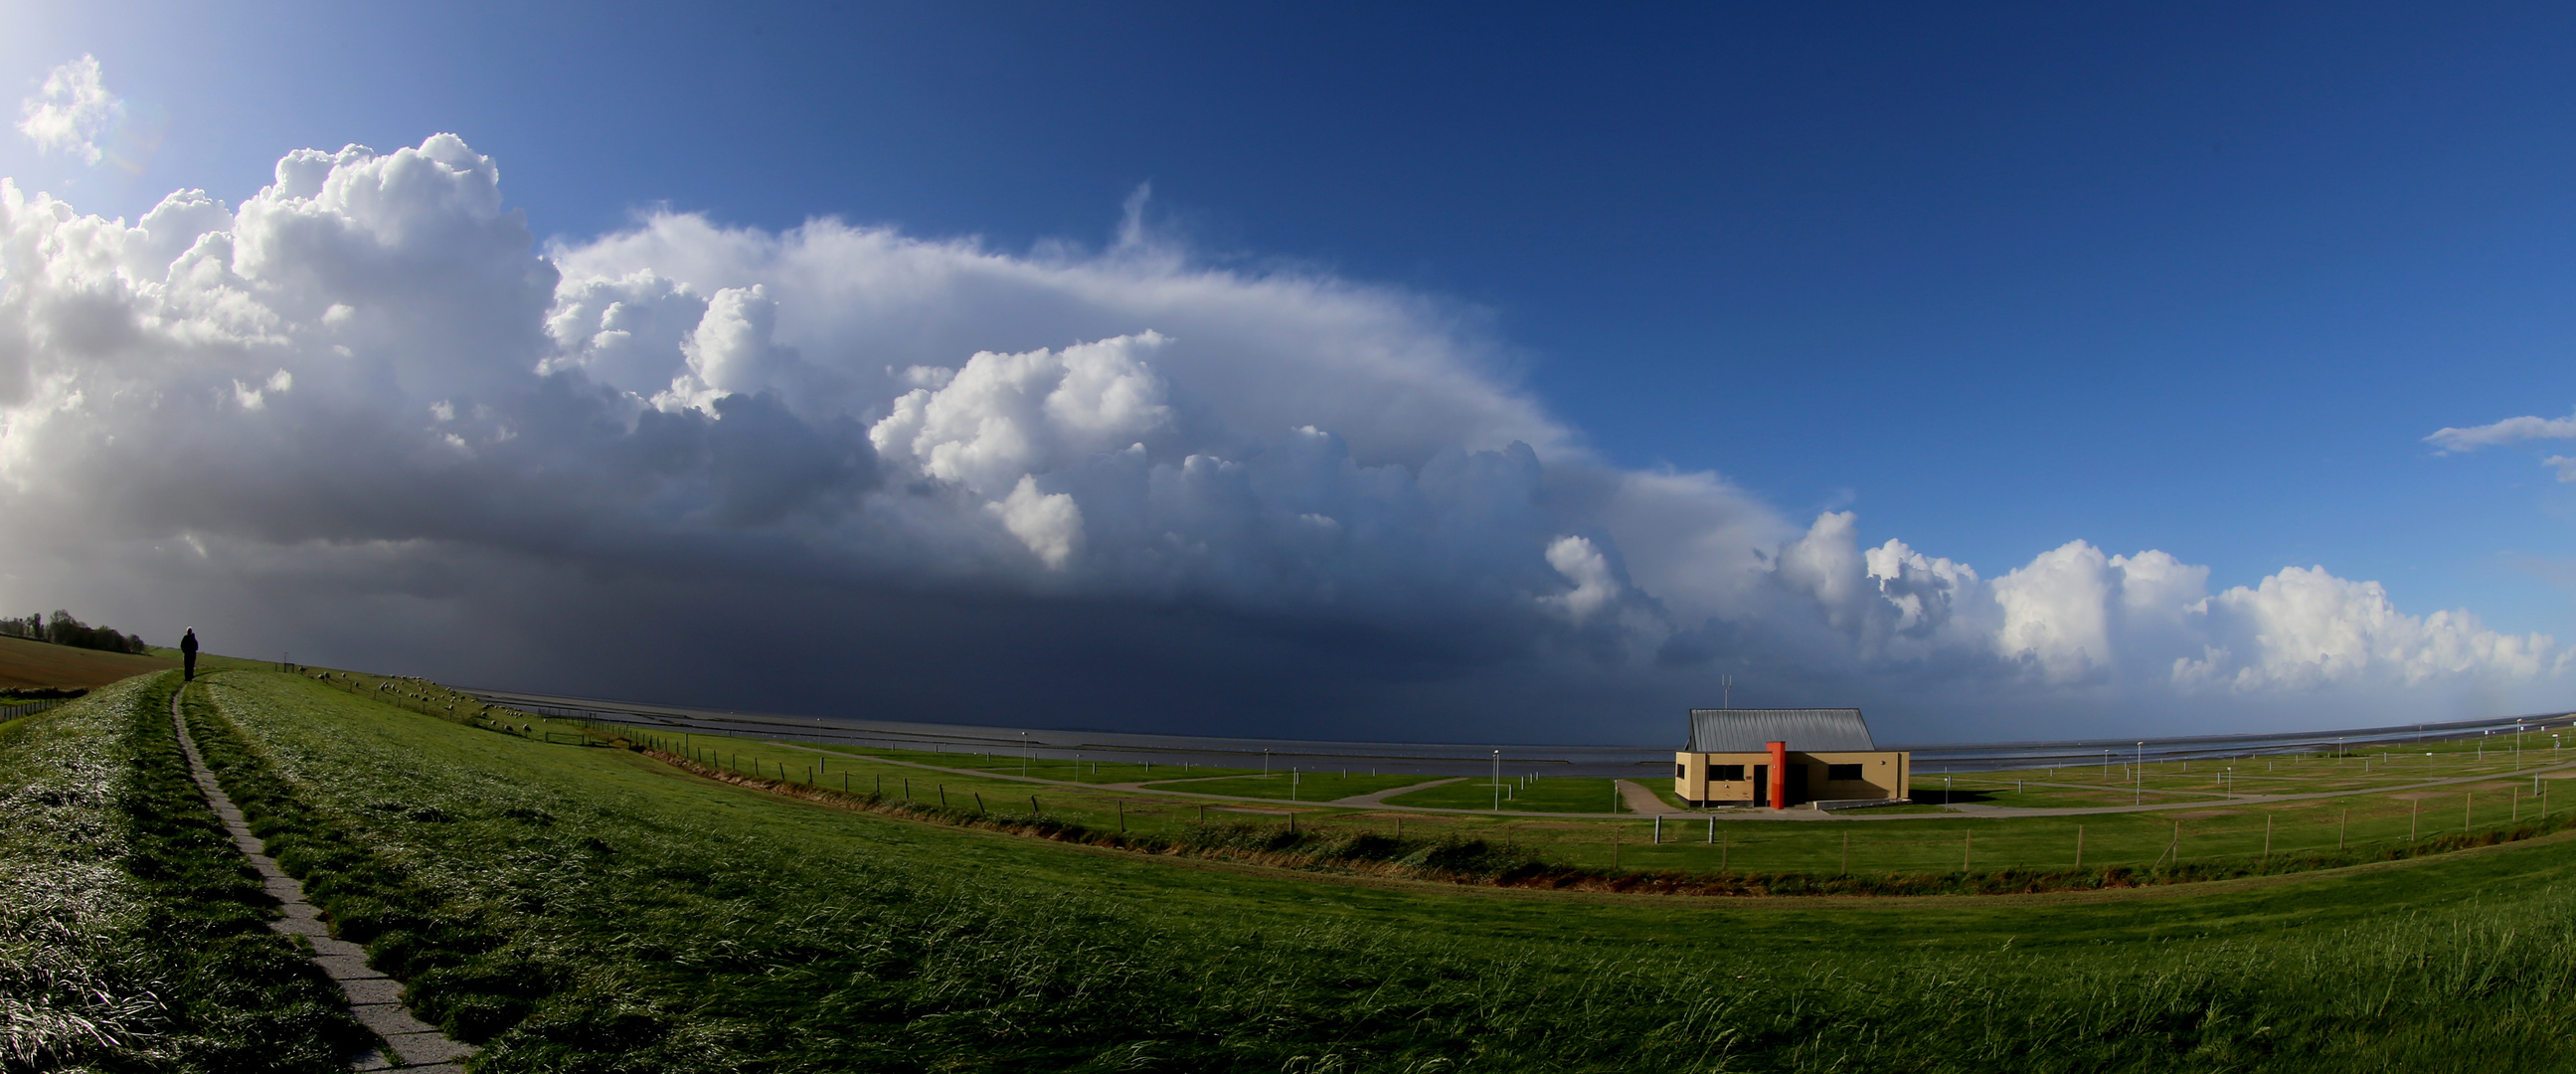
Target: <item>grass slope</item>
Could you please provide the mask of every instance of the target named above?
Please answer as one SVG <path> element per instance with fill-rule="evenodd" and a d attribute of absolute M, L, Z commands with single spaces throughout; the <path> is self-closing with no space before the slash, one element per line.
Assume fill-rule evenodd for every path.
<path fill-rule="evenodd" d="M 1526 779 L 1507 777 L 1501 786 L 1502 809 L 1535 812 L 1596 813 L 1627 812 L 1611 778 L 1554 776 Z M 1388 798 L 1389 805 L 1455 809 L 1493 809 L 1497 786 L 1488 778 L 1477 778 Z"/>
<path fill-rule="evenodd" d="M 1225 778 L 1159 782 L 1146 785 L 1154 789 L 1197 794 L 1251 797 L 1316 803 L 1423 783 L 1436 778 L 1419 775 L 1398 775 L 1342 774 L 1338 770 L 1319 772 L 1291 771 L 1264 776 L 1258 775 Z"/>
<path fill-rule="evenodd" d="M 1196 821 L 1279 813 L 1162 796 L 1161 791 L 1246 792 L 1298 812 L 1301 826 L 1390 834 L 1401 809 L 1433 808 L 1469 811 L 1407 815 L 1405 833 L 1505 844 L 1572 868 L 1632 870 L 1671 875 L 1906 876 L 1912 892 L 1960 887 L 1920 881 L 1944 873 L 2004 874 L 1966 886 L 1971 890 L 2042 888 L 2094 886 L 2108 869 L 2169 880 L 2315 869 L 2433 853 L 2540 834 L 2576 823 L 2576 804 L 2560 785 L 2576 774 L 2576 760 L 2537 727 L 2519 753 L 2502 740 L 2442 742 L 2405 755 L 2289 756 L 2153 763 L 2134 778 L 2128 765 L 1948 774 L 1954 802 L 2000 805 L 2121 807 L 2136 799 L 2186 806 L 2159 812 L 2011 816 L 1964 813 L 1933 804 L 1881 807 L 1820 817 L 1804 811 L 1720 810 L 1710 823 L 1677 802 L 1661 780 L 1638 781 L 1663 801 L 1663 824 L 1635 815 L 1615 821 L 1593 812 L 1611 796 L 1607 778 L 1507 776 L 1507 810 L 1491 814 L 1492 786 L 1478 778 L 1390 798 L 1381 807 L 1339 808 L 1282 794 L 1281 780 L 1161 779 L 1135 786 L 1143 767 L 1049 758 L 814 745 L 737 736 L 633 730 L 653 745 L 732 772 L 995 812 L 1041 810 L 1047 817 L 1097 830 L 1175 837 Z M 2321 794 L 2327 797 L 2263 801 L 2267 794 Z"/>
<path fill-rule="evenodd" d="M 2145 891 L 2004 899 L 1718 900 L 1587 898 L 1321 880 L 1268 870 L 1199 866 L 821 808 L 694 777 L 630 752 L 543 743 L 379 706 L 288 675 L 219 672 L 195 725 L 240 800 L 339 924 L 455 1032 L 488 1042 L 480 1071 L 949 1070 L 2407 1070 L 2475 1063 L 2569 1070 L 2560 1043 L 2576 1022 L 2576 847 L 2562 837 L 2402 864 Z"/>
<path fill-rule="evenodd" d="M 1005 751 L 995 752 L 906 750 L 817 743 L 816 748 L 828 751 L 872 756 L 921 765 L 1074 783 L 1166 782 L 1171 780 L 1259 774 L 1257 770 L 1184 763 L 1106 762 L 1063 751 Z"/>
<path fill-rule="evenodd" d="M 1756 890 L 1860 893 L 2018 890 L 2079 887 L 2305 870 L 2446 851 L 2493 841 L 2524 838 L 2576 824 L 2576 801 L 2528 792 L 2557 782 L 2527 770 L 2509 778 L 2271 803 L 2196 798 L 2196 808 L 2173 812 L 2011 817 L 1961 815 L 1936 806 L 1883 807 L 1819 818 L 1812 813 L 1749 811 L 1703 820 L 1675 807 L 1659 827 L 1655 820 L 1442 813 L 1406 814 L 1402 830 L 1412 836 L 1484 841 L 1521 850 L 1569 868 L 1649 873 L 1668 877 L 1753 876 Z M 1071 780 L 1078 773 L 1060 767 L 1057 780 L 953 767 L 960 754 L 901 754 L 698 734 L 671 736 L 638 732 L 651 744 L 727 772 L 989 813 L 1039 813 L 1054 821 L 1145 837 L 1186 838 L 1197 823 L 1253 814 L 1285 827 L 1279 808 L 1297 810 L 1301 831 L 1392 834 L 1398 810 L 1426 802 L 1412 794 L 1394 796 L 1384 808 L 1342 808 L 1271 797 L 1267 806 L 1238 808 Z M 1549 776 L 1511 790 L 1579 810 L 1581 798 L 1610 792 L 1610 780 Z M 1434 789 L 1455 809 L 1490 803 L 1491 785 L 1471 780 Z M 2431 776 L 2478 776 L 2477 764 L 2438 760 L 2391 786 L 2411 786 Z M 2313 769 L 2322 786 L 2339 786 L 2331 760 L 2284 760 L 2283 767 Z M 1902 883 L 1826 881 L 1844 875 L 1900 879 Z M 1191 788 L 1202 782 L 1163 782 L 1153 786 Z"/>
<path fill-rule="evenodd" d="M 2169 812 L 2007 817 L 1965 815 L 1933 805 L 1881 807 L 1813 821 L 1734 812 L 1707 824 L 1670 801 L 1659 844 L 1652 821 L 1427 813 L 1407 817 L 1405 831 L 1522 846 L 1567 866 L 1682 874 L 1933 874 L 2011 870 L 2060 879 L 2108 868 L 2200 878 L 2337 866 L 2525 837 L 2576 823 L 2576 800 L 2555 791 L 2573 771 L 2544 768 L 2567 755 L 2536 748 L 2525 759 L 2459 742 L 2390 762 L 2357 758 L 2290 757 L 2247 762 L 2272 772 L 2234 782 L 2243 794 L 2325 792 L 2333 797 L 2267 802 L 2203 791 L 2148 791 L 2143 797 L 2194 806 Z M 1171 836 L 1228 808 L 1156 796 L 1158 790 L 1247 795 L 1288 805 L 1284 776 L 1154 781 L 1141 791 L 1101 786 L 1119 773 L 1040 759 L 1022 780 L 1019 759 L 782 743 L 728 735 L 647 735 L 657 745 L 729 771 L 968 808 L 1028 812 L 1038 794 L 1046 816 L 1098 829 Z M 2000 804 L 2126 805 L 2132 796 L 2118 774 L 2089 770 L 1959 776 L 1958 801 Z M 1298 796 L 1305 825 L 1389 832 L 1393 810 L 1421 807 L 1483 811 L 1491 806 L 1492 787 L 1472 779 L 1389 798 L 1384 808 L 1338 809 Z M 1530 813 L 1594 811 L 1611 796 L 1607 778 L 1509 779 L 1507 810 Z M 2149 783 L 2205 783 L 2211 766 L 2198 762 L 2149 765 Z M 2425 779 L 2467 780 L 2425 787 Z"/>
<path fill-rule="evenodd" d="M 176 674 L 131 679 L 60 709 L 0 726 L 0 871 L 10 879 L 0 886 L 0 1069 L 195 1072 L 342 1070 L 342 1058 L 371 1042 L 296 942 L 266 928 L 275 908 L 190 779 L 170 725 L 167 703 Z"/>

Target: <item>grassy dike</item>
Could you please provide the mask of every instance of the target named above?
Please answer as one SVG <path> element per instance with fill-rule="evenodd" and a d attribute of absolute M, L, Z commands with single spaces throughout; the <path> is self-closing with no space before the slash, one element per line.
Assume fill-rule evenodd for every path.
<path fill-rule="evenodd" d="M 1371 1071 L 1534 1070 L 2413 1070 L 2476 1063 L 2561 1071 L 2576 1016 L 2576 849 L 2563 835 L 2447 856 L 2317 873 L 2126 891 L 1992 898 L 1684 900 L 1555 894 L 1310 875 L 1131 854 L 821 806 L 690 774 L 630 751 L 550 744 L 377 705 L 290 675 L 218 672 L 192 725 L 232 791 L 346 935 L 410 987 L 423 1014 L 487 1045 L 479 1071 L 1211 1070 Z"/>
<path fill-rule="evenodd" d="M 1548 890 L 1707 897 L 2000 895 L 2099 890 L 2311 872 L 2523 841 L 2576 828 L 2576 815 L 2562 814 L 2400 841 L 2369 841 L 2353 847 L 2175 861 L 2145 860 L 2080 867 L 2059 863 L 2035 867 L 2010 860 L 2015 840 L 1987 837 L 1982 860 L 1964 855 L 1960 836 L 1981 830 L 2029 837 L 2032 829 L 2072 827 L 2053 817 L 1988 820 L 1944 833 L 1930 824 L 1911 825 L 1914 848 L 1933 840 L 1947 867 L 1927 864 L 1920 853 L 1898 870 L 1868 867 L 1892 840 L 1865 839 L 1859 868 L 1838 868 L 1833 833 L 1804 822 L 1726 822 L 1731 847 L 1771 852 L 1745 857 L 1796 861 L 1788 869 L 1740 859 L 1730 868 L 1718 842 L 1615 848 L 1570 841 L 1565 837 L 1602 839 L 1636 822 L 1557 825 L 1552 832 L 1484 817 L 1321 808 L 1207 807 L 1074 784 L 1006 783 L 934 771 L 866 755 L 813 768 L 816 750 L 713 735 L 694 747 L 663 747 L 649 734 L 631 747 L 692 774 L 805 801 L 911 819 L 1146 854 L 1189 857 L 1347 875 Z M 1806 843 L 1795 856 L 1777 853 L 1780 845 Z M 2162 844 L 2169 829 L 2159 823 L 2150 838 Z M 1616 849 L 1629 850 L 1633 864 L 1620 864 Z M 598 741 L 628 741 L 603 730 Z"/>
<path fill-rule="evenodd" d="M 336 990 L 311 966 L 298 942 L 267 929 L 275 907 L 191 782 L 168 718 L 168 700 L 177 675 L 133 677 L 65 707 L 0 726 L 0 907 L 0 1070 L 193 1071 L 341 1071 L 344 1057 L 373 1040 L 341 1008 Z"/>
<path fill-rule="evenodd" d="M 1057 838 L 1165 852 L 1261 850 L 1310 860 L 1265 859 L 1268 863 L 1358 867 L 1386 875 L 1385 864 L 1436 850 L 1446 863 L 1432 879 L 1701 895 L 2023 893 L 2174 883 L 2299 872 L 2423 856 L 2528 839 L 2576 827 L 2576 803 L 2517 794 L 2533 772 L 2434 771 L 2477 781 L 2408 792 L 2421 776 L 2366 792 L 2270 803 L 2206 802 L 2207 808 L 2160 813 L 1972 817 L 1925 806 L 1864 810 L 1815 821 L 1750 816 L 1667 815 L 1660 844 L 1651 819 L 1404 811 L 1405 794 L 1376 809 L 1290 801 L 1282 794 L 1251 802 L 1196 800 L 1170 793 L 1216 786 L 1228 793 L 1264 781 L 1257 777 L 1161 782 L 1131 789 L 1077 781 L 1068 765 L 1034 767 L 1045 783 L 1011 779 L 1019 761 L 933 753 L 628 728 L 601 733 L 633 736 L 655 751 L 704 773 L 786 793 L 846 791 L 872 808 L 976 823 L 988 818 Z M 1607 791 L 1608 781 L 1555 777 L 1522 790 L 1531 798 Z M 1044 825 L 1016 824 L 1033 813 L 1043 813 Z M 1275 773 L 1267 783 L 1283 790 L 1288 779 Z"/>

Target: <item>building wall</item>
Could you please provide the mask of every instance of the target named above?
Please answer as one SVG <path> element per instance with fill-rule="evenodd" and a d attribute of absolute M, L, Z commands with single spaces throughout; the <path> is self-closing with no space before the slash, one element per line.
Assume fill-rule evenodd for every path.
<path fill-rule="evenodd" d="M 1906 797 L 1910 779 L 1910 754 L 1904 751 L 1844 752 L 1810 753 L 1792 750 L 1787 753 L 1788 764 L 1809 766 L 1804 798 L 1793 797 L 1792 806 L 1806 801 L 1848 799 L 1898 799 Z M 1720 753 L 1676 752 L 1675 794 L 1688 803 L 1749 805 L 1758 797 L 1753 781 L 1756 766 L 1769 766 L 1772 757 L 1766 752 Z M 1829 765 L 1860 764 L 1862 779 L 1835 781 L 1827 779 Z M 1712 766 L 1742 765 L 1743 779 L 1725 781 L 1708 779 Z"/>

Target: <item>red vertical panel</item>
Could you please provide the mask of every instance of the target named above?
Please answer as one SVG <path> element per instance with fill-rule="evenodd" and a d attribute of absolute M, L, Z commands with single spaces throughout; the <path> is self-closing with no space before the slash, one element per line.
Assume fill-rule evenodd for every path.
<path fill-rule="evenodd" d="M 1786 775 L 1786 743 L 1774 741 L 1767 744 L 1772 761 L 1769 774 L 1771 783 L 1770 793 L 1771 805 L 1775 809 L 1785 808 Z"/>

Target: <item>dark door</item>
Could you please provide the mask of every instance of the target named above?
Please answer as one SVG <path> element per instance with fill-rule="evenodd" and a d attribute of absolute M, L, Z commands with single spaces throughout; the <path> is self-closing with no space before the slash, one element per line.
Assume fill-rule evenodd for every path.
<path fill-rule="evenodd" d="M 1754 793 L 1753 804 L 1757 806 L 1766 806 L 1770 804 L 1770 782 L 1768 765 L 1756 765 L 1752 767 Z"/>
<path fill-rule="evenodd" d="M 1808 788 L 1809 764 L 1793 764 L 1786 767 L 1786 784 L 1784 805 L 1796 805 L 1809 800 Z"/>

